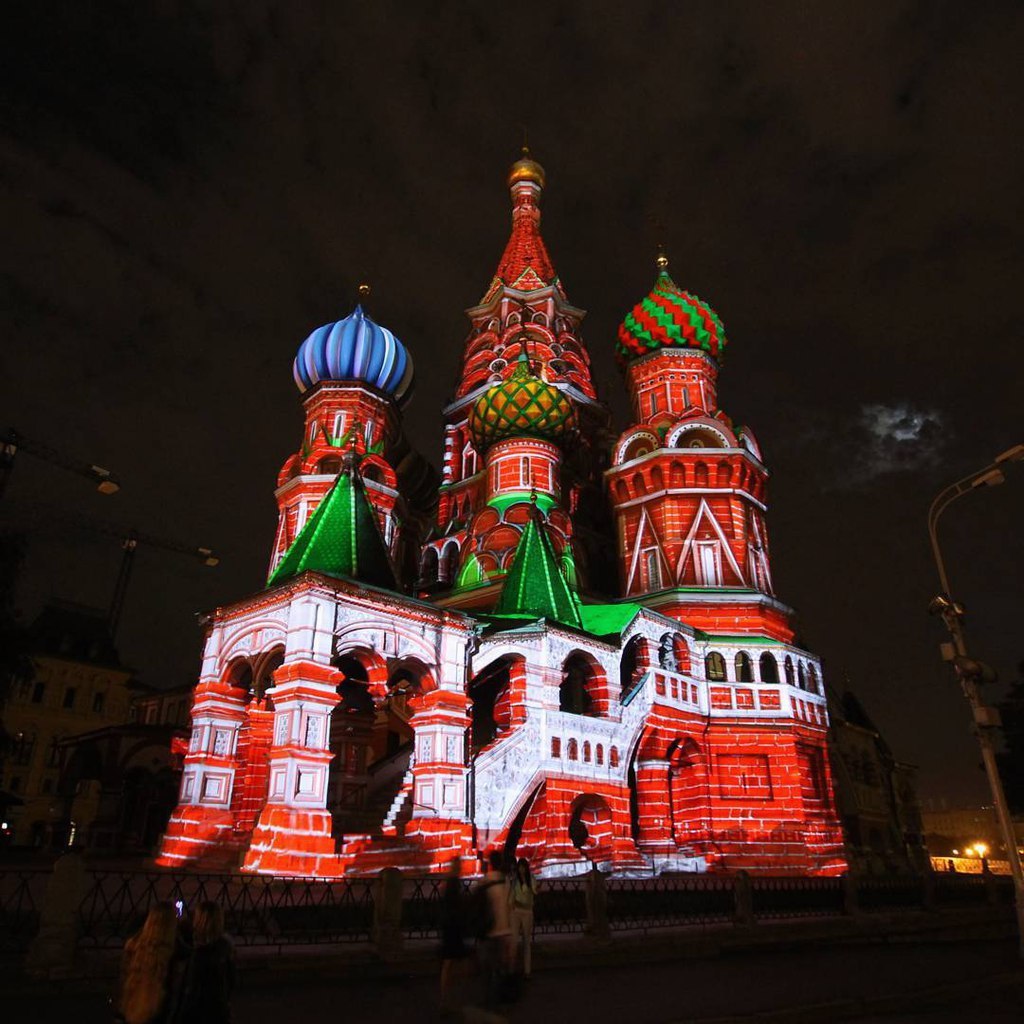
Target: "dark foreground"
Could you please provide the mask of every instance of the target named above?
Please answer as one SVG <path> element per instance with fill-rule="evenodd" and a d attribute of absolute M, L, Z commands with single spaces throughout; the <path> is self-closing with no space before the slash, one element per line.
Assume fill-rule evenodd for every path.
<path fill-rule="evenodd" d="M 1024 977 L 1013 941 L 964 941 L 814 947 L 784 951 L 734 953 L 711 958 L 618 963 L 614 949 L 595 954 L 588 960 L 558 961 L 540 954 L 534 976 L 518 1004 L 503 1011 L 511 1021 L 604 1024 L 671 1024 L 692 1021 L 868 1021 L 974 1024 L 1017 1024 L 1024 1019 Z M 235 1003 L 235 1023 L 436 1021 L 437 980 L 423 962 L 383 975 L 357 974 L 331 981 L 329 967 L 295 973 L 269 961 L 263 968 L 246 959 Z M 4 996 L 4 1021 L 49 1024 L 109 1022 L 102 983 L 53 982 L 10 991 Z"/>

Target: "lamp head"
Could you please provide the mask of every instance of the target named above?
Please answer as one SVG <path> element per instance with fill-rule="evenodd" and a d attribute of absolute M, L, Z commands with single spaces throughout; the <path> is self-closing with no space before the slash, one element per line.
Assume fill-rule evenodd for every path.
<path fill-rule="evenodd" d="M 1024 444 L 1018 444 L 1003 452 L 995 458 L 994 463 L 998 465 L 1009 462 L 1015 462 L 1024 461 Z"/>
<path fill-rule="evenodd" d="M 978 488 L 984 486 L 994 486 L 1005 482 L 1005 477 L 1001 470 L 993 467 L 981 473 L 972 480 L 970 486 L 973 488 Z"/>
<path fill-rule="evenodd" d="M 97 483 L 97 489 L 99 493 L 106 495 L 117 493 L 120 489 L 120 484 L 116 477 L 108 470 L 99 466 L 93 465 L 89 467 L 89 473 Z"/>
<path fill-rule="evenodd" d="M 964 612 L 963 607 L 953 600 L 947 595 L 943 593 L 935 596 L 929 603 L 928 608 L 929 614 L 936 616 L 943 616 L 951 614 L 958 617 L 963 616 Z"/>
<path fill-rule="evenodd" d="M 997 680 L 997 672 L 987 664 L 965 656 L 958 656 L 953 659 L 953 664 L 959 674 L 965 677 L 972 678 L 981 683 L 991 683 Z"/>

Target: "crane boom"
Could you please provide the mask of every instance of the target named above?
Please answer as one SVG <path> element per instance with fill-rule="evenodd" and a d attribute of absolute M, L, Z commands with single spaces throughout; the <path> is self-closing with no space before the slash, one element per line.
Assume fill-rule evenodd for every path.
<path fill-rule="evenodd" d="M 9 427 L 0 441 L 0 496 L 2 496 L 12 471 L 15 458 L 19 451 L 23 451 L 35 457 L 93 481 L 101 494 L 115 494 L 120 488 L 119 480 L 112 472 L 103 467 L 80 460 L 41 442 L 27 438 L 14 429 Z"/>
<path fill-rule="evenodd" d="M 220 559 L 209 547 L 192 545 L 96 518 L 86 514 L 71 511 L 41 502 L 28 502 L 18 504 L 31 513 L 36 528 L 42 523 L 61 524 L 120 540 L 123 553 L 108 614 L 108 626 L 113 640 L 122 614 L 128 585 L 133 569 L 136 549 L 140 545 L 196 558 L 209 567 L 218 566 Z"/>

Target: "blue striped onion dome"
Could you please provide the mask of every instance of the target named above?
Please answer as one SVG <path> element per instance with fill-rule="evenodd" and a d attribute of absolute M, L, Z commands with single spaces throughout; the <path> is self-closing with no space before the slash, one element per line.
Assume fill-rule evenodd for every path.
<path fill-rule="evenodd" d="M 410 397 L 413 378 L 413 362 L 407 350 L 391 331 L 378 325 L 357 305 L 352 313 L 344 319 L 317 328 L 301 343 L 293 365 L 293 376 L 301 393 L 323 381 L 359 381 L 364 382 L 388 394 L 401 405 Z"/>

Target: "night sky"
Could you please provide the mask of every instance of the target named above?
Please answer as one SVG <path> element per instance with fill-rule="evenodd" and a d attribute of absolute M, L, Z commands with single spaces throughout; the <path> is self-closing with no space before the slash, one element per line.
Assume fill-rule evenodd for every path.
<path fill-rule="evenodd" d="M 115 470 L 124 489 L 110 499 L 44 462 L 19 458 L 3 513 L 33 529 L 20 604 L 29 617 L 50 595 L 105 607 L 120 563 L 119 543 L 69 522 L 83 515 L 214 548 L 224 559 L 213 571 L 176 554 L 140 552 L 119 640 L 125 660 L 158 686 L 195 679 L 200 637 L 193 615 L 262 585 L 277 518 L 272 493 L 280 462 L 299 446 L 302 418 L 290 360 L 310 329 L 350 312 L 360 280 L 374 284 L 368 310 L 407 344 L 417 364 L 417 392 L 405 422 L 424 455 L 441 459 L 440 406 L 452 392 L 468 325 L 461 311 L 481 299 L 507 238 L 510 206 L 503 179 L 527 125 L 531 149 L 547 170 L 543 232 L 571 302 L 590 311 L 583 327 L 600 393 L 625 427 L 625 405 L 612 354 L 616 324 L 653 283 L 655 243 L 664 240 L 676 281 L 715 306 L 731 340 L 721 381 L 721 406 L 760 439 L 770 471 L 772 561 L 778 595 L 798 610 L 801 640 L 824 658 L 827 681 L 858 693 L 898 756 L 920 766 L 923 796 L 976 801 L 986 791 L 963 699 L 936 649 L 944 631 L 924 610 L 937 587 L 924 529 L 927 505 L 938 489 L 1024 439 L 1021 280 L 1023 16 L 1018 2 L 628 3 L 555 4 L 163 2 L 9 4 L 0 53 L 4 90 L 0 206 L 4 326 L 0 357 L 0 423 Z M 967 496 L 946 514 L 943 535 L 955 592 L 967 607 L 971 648 L 1009 679 L 1023 654 L 1024 464 L 1002 486 Z"/>

